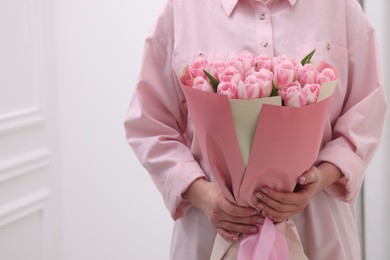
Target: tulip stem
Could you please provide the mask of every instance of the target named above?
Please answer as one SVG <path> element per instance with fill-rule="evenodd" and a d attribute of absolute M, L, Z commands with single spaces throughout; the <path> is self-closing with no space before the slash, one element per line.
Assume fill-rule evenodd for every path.
<path fill-rule="evenodd" d="M 272 80 L 272 91 L 270 95 L 270 97 L 278 96 L 278 90 L 275 85 L 274 80 Z"/>

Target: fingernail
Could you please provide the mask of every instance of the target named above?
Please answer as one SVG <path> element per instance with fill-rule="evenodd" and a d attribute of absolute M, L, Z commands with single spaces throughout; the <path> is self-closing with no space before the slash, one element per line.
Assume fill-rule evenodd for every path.
<path fill-rule="evenodd" d="M 257 228 L 255 227 L 253 227 L 250 229 L 251 233 L 257 233 Z"/>
<path fill-rule="evenodd" d="M 260 213 L 257 211 L 253 211 L 252 214 L 252 216 L 258 215 Z"/>
<path fill-rule="evenodd" d="M 297 181 L 301 184 L 304 184 L 305 182 L 305 178 L 306 177 L 302 176 L 298 178 L 300 179 Z"/>
<path fill-rule="evenodd" d="M 260 200 L 262 200 L 263 196 L 259 193 L 257 193 L 256 195 L 256 199 L 257 198 Z"/>
<path fill-rule="evenodd" d="M 257 223 L 262 224 L 264 223 L 264 218 L 258 218 L 257 221 Z"/>
<path fill-rule="evenodd" d="M 268 194 L 268 191 L 267 190 L 263 188 L 264 189 L 261 189 L 262 192 L 266 194 Z"/>
<path fill-rule="evenodd" d="M 265 208 L 264 207 L 262 204 L 258 204 L 257 207 L 260 211 L 261 210 Z"/>
<path fill-rule="evenodd" d="M 240 240 L 240 237 L 237 237 L 237 236 L 233 238 L 233 241 L 236 242 Z"/>

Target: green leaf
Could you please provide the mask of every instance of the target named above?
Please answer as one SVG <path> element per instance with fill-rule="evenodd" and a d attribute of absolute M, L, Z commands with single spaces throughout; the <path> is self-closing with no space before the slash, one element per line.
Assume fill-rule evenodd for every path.
<path fill-rule="evenodd" d="M 312 58 L 316 50 L 315 48 L 312 52 L 311 52 L 301 60 L 301 63 L 304 67 L 304 65 L 309 63 L 311 62 L 311 58 Z"/>
<path fill-rule="evenodd" d="M 211 85 L 213 88 L 214 93 L 217 93 L 217 89 L 219 84 L 218 80 L 205 70 L 203 70 L 203 71 L 209 80 Z"/>
<path fill-rule="evenodd" d="M 275 85 L 274 81 L 272 81 L 272 91 L 270 95 L 270 97 L 278 96 L 278 90 Z"/>

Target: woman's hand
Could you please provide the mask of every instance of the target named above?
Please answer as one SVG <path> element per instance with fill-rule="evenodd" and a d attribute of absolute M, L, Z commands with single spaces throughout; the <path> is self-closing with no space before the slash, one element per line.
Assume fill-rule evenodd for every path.
<path fill-rule="evenodd" d="M 187 199 L 195 206 L 201 209 L 206 215 L 211 223 L 214 225 L 218 232 L 224 239 L 229 240 L 238 241 L 241 237 L 242 234 L 257 233 L 257 229 L 256 224 L 263 224 L 264 219 L 255 209 L 251 208 L 240 207 L 228 201 L 223 194 L 216 182 L 209 182 L 203 179 L 198 179 L 183 193 L 183 197 Z"/>
<path fill-rule="evenodd" d="M 329 185 L 332 184 L 338 180 L 343 176 L 340 170 L 330 163 L 324 163 L 317 167 L 319 168 L 313 166 L 310 170 L 301 175 L 298 179 L 298 183 L 300 188 L 298 192 L 280 192 L 269 189 L 263 189 L 255 195 L 258 201 L 258 209 L 262 211 L 262 215 L 270 218 L 275 222 L 281 222 L 286 220 L 290 217 L 303 211 L 313 197 L 320 191 Z"/>

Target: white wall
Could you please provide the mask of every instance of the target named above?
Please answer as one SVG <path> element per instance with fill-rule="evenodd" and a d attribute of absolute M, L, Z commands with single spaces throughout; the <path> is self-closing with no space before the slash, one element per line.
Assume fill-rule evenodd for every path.
<path fill-rule="evenodd" d="M 149 31 L 162 5 L 162 0 L 113 0 L 107 1 L 85 0 L 57 0 L 55 6 L 57 51 L 58 57 L 58 100 L 61 144 L 60 144 L 63 197 L 63 208 L 64 260 L 75 260 L 168 259 L 172 221 L 149 177 L 135 158 L 124 138 L 123 121 L 139 69 L 144 39 Z"/>
<path fill-rule="evenodd" d="M 389 167 L 390 137 L 389 133 L 390 127 L 390 119 L 388 113 L 387 125 L 385 129 L 385 134 L 384 139 L 376 156 L 369 167 L 366 175 L 364 189 L 365 219 L 366 260 L 377 259 L 390 259 L 390 251 L 388 247 L 390 239 L 390 223 L 389 219 L 390 213 L 390 182 Z M 385 84 L 385 89 L 387 93 L 388 101 L 390 101 L 390 48 L 390 29 L 388 25 L 390 24 L 390 17 L 388 13 L 390 9 L 390 2 L 387 0 L 366 0 L 364 4 L 366 13 L 376 30 L 378 36 Z"/>

